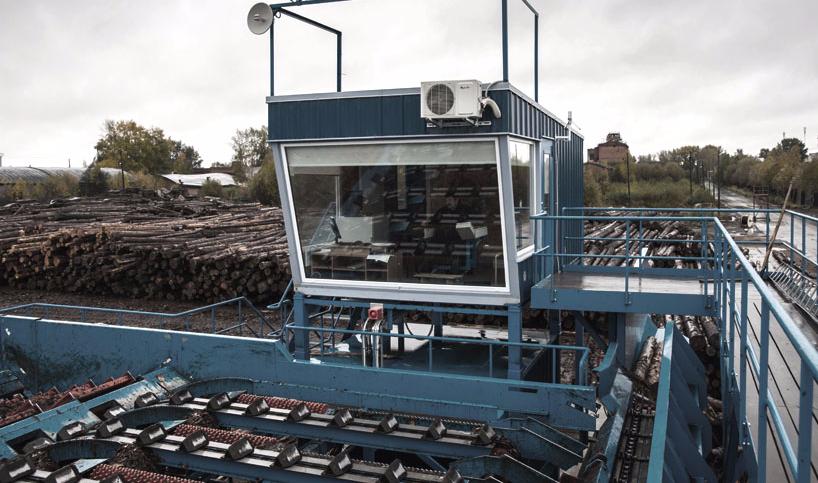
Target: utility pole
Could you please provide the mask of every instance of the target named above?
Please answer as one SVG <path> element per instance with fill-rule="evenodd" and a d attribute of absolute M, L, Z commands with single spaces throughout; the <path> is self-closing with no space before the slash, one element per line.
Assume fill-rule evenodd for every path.
<path fill-rule="evenodd" d="M 691 197 L 693 193 L 693 171 L 694 167 L 693 162 L 692 160 L 688 160 L 689 182 L 689 189 Z"/>
<path fill-rule="evenodd" d="M 626 170 L 627 180 L 628 198 L 628 202 L 629 208 L 632 204 L 631 197 L 631 180 L 629 164 L 630 155 L 626 156 Z"/>
<path fill-rule="evenodd" d="M 124 154 L 122 150 L 120 149 L 119 163 L 120 167 L 121 187 L 122 192 L 126 191 L 125 190 L 125 185 L 124 164 Z"/>
<path fill-rule="evenodd" d="M 717 199 L 717 208 L 721 209 L 721 176 L 720 157 L 720 153 L 721 149 L 720 145 L 717 149 L 717 170 L 716 174 L 718 194 Z"/>

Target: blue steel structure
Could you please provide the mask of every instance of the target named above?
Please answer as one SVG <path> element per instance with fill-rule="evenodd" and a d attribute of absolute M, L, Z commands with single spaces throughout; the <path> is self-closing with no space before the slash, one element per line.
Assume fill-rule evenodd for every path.
<path fill-rule="evenodd" d="M 566 122 L 508 83 L 507 1 L 502 0 L 503 80 L 484 87 L 503 115 L 485 114 L 480 125 L 435 126 L 421 119 L 419 89 L 340 92 L 340 32 L 282 8 L 333 1 L 305 0 L 272 5 L 272 9 L 338 36 L 338 93 L 267 97 L 269 129 L 287 227 L 293 280 L 270 310 L 279 314 L 278 328 L 246 299 L 235 299 L 177 315 L 32 303 L 0 310 L 0 356 L 3 393 L 33 393 L 127 372 L 142 375 L 135 383 L 84 401 L 77 400 L 0 428 L 0 478 L 11 481 L 49 476 L 26 467 L 24 446 L 45 437 L 41 447 L 55 463 L 73 463 L 79 472 L 135 443 L 151 453 L 161 465 L 194 473 L 271 481 L 324 481 L 347 478 L 359 481 L 554 481 L 569 470 L 584 481 L 610 481 L 627 459 L 626 437 L 648 441 L 641 481 L 767 481 L 784 476 L 803 483 L 815 477 L 813 466 L 814 385 L 818 372 L 818 354 L 762 277 L 782 283 L 807 306 L 816 258 L 806 241 L 807 228 L 818 220 L 790 211 L 790 241 L 778 242 L 789 252 L 790 272 L 758 273 L 738 244 L 769 244 L 770 216 L 765 216 L 763 237 L 736 239 L 718 217 L 743 210 L 583 208 L 582 136 Z M 495 218 L 479 218 L 496 240 L 473 243 L 462 253 L 452 250 L 433 260 L 466 256 L 468 262 L 440 270 L 423 268 L 429 222 L 399 239 L 376 240 L 378 199 L 398 198 L 398 211 L 421 199 L 427 217 L 459 188 L 432 186 L 437 178 L 474 169 L 479 146 L 490 146 L 492 155 L 480 168 L 493 174 L 479 194 L 499 207 Z M 718 473 L 708 462 L 714 430 L 707 416 L 707 370 L 673 323 L 658 329 L 649 314 L 703 315 L 717 320 L 722 423 L 723 461 Z M 205 410 L 220 426 L 298 439 L 294 446 L 264 449 L 184 438 L 170 433 L 177 424 Z M 699 238 L 664 238 L 663 243 L 698 246 L 698 255 L 664 257 L 692 263 L 696 268 L 654 268 L 649 262 L 664 259 L 642 249 L 657 241 L 643 236 L 647 224 L 678 221 L 698 228 Z M 779 335 L 797 361 L 797 404 L 770 385 L 781 386 L 771 366 L 771 334 Z M 646 389 L 629 371 L 648 338 L 661 341 L 658 387 Z M 266 407 L 239 401 L 242 393 L 261 394 L 329 404 L 328 413 Z M 399 178 L 394 192 L 374 195 L 353 216 L 341 195 L 392 182 L 390 176 Z M 621 255 L 604 254 L 622 263 L 601 267 L 587 262 L 604 255 L 587 252 L 585 242 L 612 241 L 625 247 Z M 535 338 L 523 335 L 524 312 L 544 310 L 549 329 Z M 626 224 L 622 235 L 586 237 L 586 223 L 615 221 Z M 453 316 L 471 322 L 488 318 L 502 321 L 498 329 L 478 331 L 448 324 Z M 341 269 L 317 270 L 314 255 L 343 251 Z M 399 458 L 390 465 L 343 461 L 356 446 L 367 459 Z M 572 314 L 576 344 L 565 344 L 559 314 Z M 210 334 L 189 332 L 192 317 L 211 318 Z M 294 183 L 299 168 L 314 178 L 305 197 Z M 235 306 L 236 323 L 217 325 L 217 310 Z M 585 332 L 605 356 L 592 370 Z M 334 196 L 320 211 L 302 201 L 320 197 L 324 188 Z M 605 313 L 607 333 L 587 320 L 588 311 Z M 138 316 L 154 321 L 159 328 L 123 327 Z M 530 160 L 522 178 L 518 150 L 528 150 Z M 401 466 L 400 458 L 426 466 L 425 471 Z M 351 217 L 367 229 L 348 230 Z M 531 194 L 518 199 L 522 179 Z M 273 90 L 273 35 L 271 30 L 271 94 Z M 771 458 L 772 443 L 783 457 Z M 373 260 L 388 269 L 367 268 Z M 538 81 L 535 39 L 535 86 Z"/>

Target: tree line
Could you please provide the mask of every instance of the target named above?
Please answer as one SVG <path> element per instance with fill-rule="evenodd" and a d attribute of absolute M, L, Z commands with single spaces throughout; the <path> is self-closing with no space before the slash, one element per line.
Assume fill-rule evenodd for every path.
<path fill-rule="evenodd" d="M 170 174 L 191 174 L 202 168 L 203 159 L 194 147 L 167 135 L 161 128 L 143 126 L 132 120 L 108 120 L 103 123 L 102 134 L 94 146 L 95 156 L 91 164 L 78 180 L 68 175 L 51 177 L 39 183 L 19 183 L 0 195 L 4 198 L 12 200 L 28 198 L 45 200 L 63 196 L 92 195 L 119 188 L 124 184 L 126 188 L 155 189 L 159 187 L 157 175 Z M 238 187 L 223 187 L 216 181 L 208 181 L 203 184 L 201 191 L 202 196 L 218 196 L 244 201 L 256 201 L 269 205 L 280 205 L 272 153 L 267 143 L 267 127 L 263 126 L 236 130 L 230 141 L 233 153 L 229 161 L 212 163 L 211 167 L 224 168 L 240 183 Z M 128 176 L 116 177 L 106 176 L 101 168 L 114 168 L 123 170 Z"/>
<path fill-rule="evenodd" d="M 731 186 L 749 191 L 762 190 L 770 193 L 774 197 L 783 197 L 792 181 L 794 191 L 798 194 L 792 200 L 805 202 L 814 197 L 818 202 L 818 162 L 808 162 L 807 148 L 802 141 L 796 138 L 784 138 L 775 147 L 762 149 L 757 156 L 745 153 L 741 148 L 731 154 L 714 145 L 699 146 L 687 145 L 653 154 L 631 157 L 628 162 L 615 163 L 606 167 L 586 167 L 586 205 L 608 204 L 618 206 L 692 206 L 710 203 L 714 201 L 710 191 L 713 185 Z M 631 191 L 630 200 L 627 195 L 628 183 Z"/>

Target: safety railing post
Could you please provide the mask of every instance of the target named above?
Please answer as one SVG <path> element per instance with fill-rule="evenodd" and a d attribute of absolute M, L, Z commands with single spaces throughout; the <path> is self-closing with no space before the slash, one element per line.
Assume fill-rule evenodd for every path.
<path fill-rule="evenodd" d="M 215 333 L 217 329 L 216 326 L 216 320 L 215 307 L 213 307 L 212 309 L 211 307 L 210 321 L 211 329 L 211 333 Z"/>
<path fill-rule="evenodd" d="M 737 256 L 731 249 L 729 288 L 729 310 L 728 321 L 729 327 L 728 336 L 729 358 L 728 363 L 729 367 L 730 383 L 733 389 L 735 389 L 734 383 L 735 375 L 735 327 L 736 297 L 736 280 L 738 269 L 736 268 Z"/>
<path fill-rule="evenodd" d="M 811 479 L 811 455 L 812 433 L 813 418 L 812 418 L 814 383 L 814 376 L 806 362 L 806 360 L 802 359 L 800 370 L 800 399 L 799 412 L 798 451 L 797 481 L 800 483 L 808 483 Z"/>
<path fill-rule="evenodd" d="M 762 299 L 761 304 L 760 345 L 759 364 L 759 387 L 758 391 L 759 403 L 757 425 L 758 435 L 757 448 L 758 473 L 763 482 L 766 473 L 767 429 L 768 395 L 768 366 L 769 344 L 769 326 L 770 310 L 768 300 Z"/>
<path fill-rule="evenodd" d="M 720 283 L 721 285 L 719 305 L 723 322 L 721 336 L 720 338 L 723 342 L 728 333 L 728 329 L 729 319 L 727 318 L 728 312 L 727 298 L 728 294 L 728 285 L 729 267 L 732 260 L 732 254 L 723 236 L 720 236 L 719 245 L 722 253 Z M 718 349 L 722 352 L 725 350 L 723 346 Z"/>
<path fill-rule="evenodd" d="M 806 262 L 807 258 L 806 239 L 806 220 L 802 216 L 801 221 L 802 236 L 801 251 L 801 287 L 803 291 L 804 284 L 806 280 Z M 815 260 L 818 261 L 818 258 Z"/>
<path fill-rule="evenodd" d="M 794 241 L 794 237 L 795 217 L 793 213 L 790 213 L 790 233 L 789 248 L 789 252 L 790 260 L 793 260 L 794 248 L 795 248 Z M 786 216 L 786 214 L 782 213 L 781 216 Z"/>
<path fill-rule="evenodd" d="M 747 362 L 747 356 L 749 348 L 748 331 L 748 274 L 742 271 L 740 309 L 740 333 L 739 337 L 740 341 L 739 358 L 739 420 L 741 435 L 740 439 L 743 444 L 749 444 L 750 438 L 750 434 L 747 421 L 746 406 Z"/>
<path fill-rule="evenodd" d="M 766 225 L 765 234 L 765 246 L 769 247 L 770 243 L 770 216 L 769 212 L 765 212 L 765 221 Z"/>
<path fill-rule="evenodd" d="M 642 250 L 643 228 L 643 222 L 640 217 L 639 224 L 638 238 L 637 249 L 637 262 L 638 272 L 642 272 Z"/>
<path fill-rule="evenodd" d="M 711 271 L 709 261 L 706 256 L 708 247 L 707 238 L 707 233 L 705 221 L 703 219 L 702 224 L 700 243 L 701 244 L 700 255 L 703 265 L 707 267 L 707 272 L 713 276 L 713 281 L 714 285 L 717 283 L 718 273 L 718 261 L 720 254 L 716 252 L 717 245 L 714 245 L 713 264 L 712 271 Z M 702 278 L 704 295 L 707 306 L 710 309 L 709 294 L 709 277 L 706 273 Z M 720 237 L 720 233 L 715 233 L 716 238 Z M 716 296 L 717 291 L 714 286 L 714 296 Z"/>
<path fill-rule="evenodd" d="M 625 305 L 630 305 L 629 280 L 630 268 L 630 238 L 629 234 L 630 228 L 630 221 L 629 218 L 626 222 L 625 233 Z"/>
<path fill-rule="evenodd" d="M 433 361 L 433 342 L 430 338 L 428 341 L 428 371 L 432 373 Z"/>
<path fill-rule="evenodd" d="M 489 377 L 493 377 L 493 344 L 488 344 L 489 352 L 489 362 L 488 360 L 489 366 Z"/>
<path fill-rule="evenodd" d="M 707 258 L 708 242 L 708 237 L 706 220 L 701 220 L 701 230 L 702 236 L 700 240 L 701 244 L 700 251 L 701 255 L 702 263 L 706 263 Z"/>

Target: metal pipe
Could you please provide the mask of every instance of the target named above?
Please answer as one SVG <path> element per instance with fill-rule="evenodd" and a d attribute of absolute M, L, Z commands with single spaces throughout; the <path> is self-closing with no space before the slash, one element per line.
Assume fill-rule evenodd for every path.
<path fill-rule="evenodd" d="M 509 44 L 508 33 L 508 0 L 501 0 L 501 12 L 502 34 L 502 51 L 503 79 L 504 83 L 509 81 L 509 71 L 508 48 Z"/>
<path fill-rule="evenodd" d="M 270 95 L 271 97 L 275 96 L 275 39 L 274 35 L 275 27 L 275 16 L 269 29 L 270 49 Z"/>
<path fill-rule="evenodd" d="M 535 13 L 534 22 L 534 98 L 535 102 L 539 102 L 539 15 Z M 524 2 L 527 4 L 529 2 Z"/>
<path fill-rule="evenodd" d="M 282 8 L 284 6 L 296 6 L 302 3 L 295 4 L 277 4 L 270 6 L 274 9 L 275 16 L 281 15 L 285 15 L 330 33 L 336 35 L 336 88 L 337 92 L 341 92 L 342 88 L 342 32 L 327 25 L 304 16 Z M 275 61 L 274 50 L 274 20 L 270 30 L 270 96 L 275 96 L 274 81 Z"/>
<path fill-rule="evenodd" d="M 274 10 L 285 7 L 291 7 L 304 6 L 316 4 L 330 3 L 334 3 L 348 0 L 292 0 L 287 2 L 270 4 L 270 7 Z"/>

